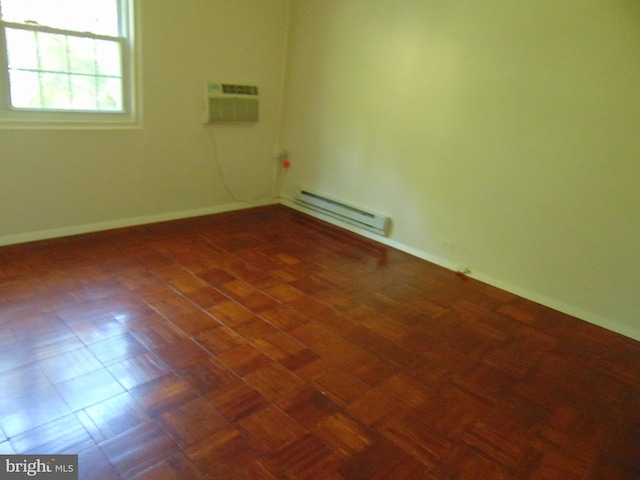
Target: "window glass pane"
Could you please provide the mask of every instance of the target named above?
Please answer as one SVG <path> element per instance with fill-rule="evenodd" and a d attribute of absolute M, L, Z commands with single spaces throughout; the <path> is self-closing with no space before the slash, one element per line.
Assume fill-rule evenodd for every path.
<path fill-rule="evenodd" d="M 44 108 L 57 109 L 69 109 L 71 105 L 69 90 L 69 76 L 65 74 L 47 73 L 40 73 L 41 89 L 42 105 Z"/>
<path fill-rule="evenodd" d="M 67 71 L 68 67 L 67 56 L 67 37 L 64 35 L 43 33 L 39 32 L 36 35 L 38 50 L 38 56 L 40 64 L 40 69 L 45 71 L 60 72 Z"/>
<path fill-rule="evenodd" d="M 34 72 L 16 71 L 11 71 L 9 76 L 11 96 L 11 105 L 15 108 L 42 108 L 40 93 L 39 74 Z"/>
<path fill-rule="evenodd" d="M 71 37 L 68 37 L 68 48 L 69 70 L 72 73 L 96 74 L 95 40 L 89 38 Z"/>
<path fill-rule="evenodd" d="M 121 70 L 121 45 L 117 42 L 96 40 L 96 47 L 97 74 L 120 77 L 122 75 Z"/>
<path fill-rule="evenodd" d="M 14 29 L 6 29 L 7 48 L 9 64 L 9 68 L 20 69 L 38 69 L 38 58 L 36 36 L 36 32 Z"/>
<path fill-rule="evenodd" d="M 119 79 L 104 77 L 97 77 L 97 95 L 98 109 L 102 111 L 122 111 L 123 107 L 122 94 L 122 85 Z"/>
<path fill-rule="evenodd" d="M 14 29 L 7 29 L 10 63 L 11 91 L 12 106 L 16 108 L 31 108 L 112 111 L 123 111 L 121 52 L 120 42 Z"/>
<path fill-rule="evenodd" d="M 120 36 L 118 16 L 118 0 L 2 0 L 2 18 L 6 21 L 27 24 L 35 24 L 52 27 L 83 32 L 87 31 L 98 34 L 114 36 Z"/>
<path fill-rule="evenodd" d="M 96 77 L 83 75 L 70 75 L 72 98 L 72 108 L 76 110 L 96 110 L 97 106 L 96 97 Z"/>

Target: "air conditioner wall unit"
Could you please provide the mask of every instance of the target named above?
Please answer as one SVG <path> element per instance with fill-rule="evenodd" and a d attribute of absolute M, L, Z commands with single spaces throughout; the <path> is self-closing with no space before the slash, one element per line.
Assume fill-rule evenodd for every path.
<path fill-rule="evenodd" d="M 259 118 L 259 103 L 258 86 L 253 86 L 210 82 L 206 85 L 203 118 L 203 123 L 207 124 L 214 123 L 258 122 Z"/>

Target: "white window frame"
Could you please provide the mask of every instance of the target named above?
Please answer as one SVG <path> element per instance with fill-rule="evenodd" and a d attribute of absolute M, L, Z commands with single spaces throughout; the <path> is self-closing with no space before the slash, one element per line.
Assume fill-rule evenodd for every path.
<path fill-rule="evenodd" d="M 136 85 L 136 53 L 135 32 L 137 28 L 135 5 L 138 0 L 118 0 L 120 36 L 116 37 L 107 36 L 30 24 L 18 24 L 0 20 L 0 128 L 45 128 L 49 127 L 92 128 L 123 128 L 139 126 L 139 97 Z M 99 39 L 104 38 L 117 41 L 122 46 L 122 111 L 87 111 L 13 108 L 10 101 L 10 93 L 8 59 L 5 28 L 19 28 L 25 30 L 37 31 Z"/>

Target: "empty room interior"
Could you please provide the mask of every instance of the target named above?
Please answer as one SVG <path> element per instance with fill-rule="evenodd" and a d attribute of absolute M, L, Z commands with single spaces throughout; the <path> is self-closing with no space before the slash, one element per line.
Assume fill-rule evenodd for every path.
<path fill-rule="evenodd" d="M 640 473 L 640 3 L 634 0 L 538 0 L 531 2 L 449 0 L 102 0 L 85 9 L 87 2 L 1 0 L 0 76 L 0 469 L 0 478 L 20 455 L 78 456 L 73 479 L 549 479 L 635 480 Z"/>

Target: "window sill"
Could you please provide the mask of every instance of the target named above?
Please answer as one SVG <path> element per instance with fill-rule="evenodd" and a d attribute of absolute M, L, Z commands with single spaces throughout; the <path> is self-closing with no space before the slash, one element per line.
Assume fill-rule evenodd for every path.
<path fill-rule="evenodd" d="M 48 115 L 31 115 L 27 117 L 9 116 L 4 117 L 0 115 L 0 129 L 77 129 L 75 130 L 84 129 L 92 130 L 99 129 L 106 129 L 110 130 L 119 129 L 138 129 L 142 127 L 142 121 L 138 118 L 133 118 L 127 115 L 117 116 L 117 118 L 105 118 L 98 115 L 88 115 L 84 117 L 76 115 L 71 118 L 63 118 L 63 116 L 55 116 L 58 118 L 52 118 Z"/>

